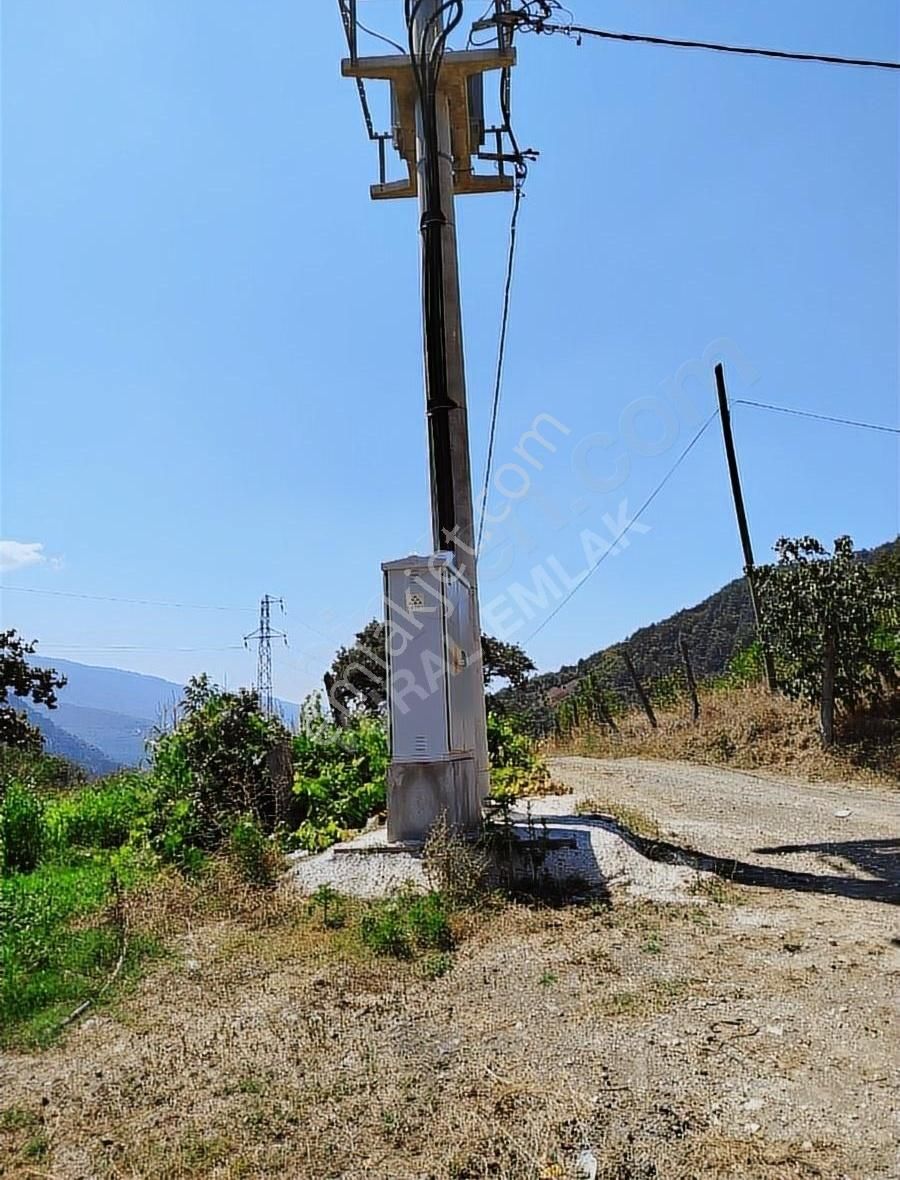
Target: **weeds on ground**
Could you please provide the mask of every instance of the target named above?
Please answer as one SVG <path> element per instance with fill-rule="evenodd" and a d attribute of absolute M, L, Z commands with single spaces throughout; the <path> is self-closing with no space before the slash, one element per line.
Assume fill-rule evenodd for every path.
<path fill-rule="evenodd" d="M 483 844 L 474 842 L 448 824 L 446 816 L 442 816 L 432 828 L 423 848 L 422 859 L 424 874 L 432 890 L 442 895 L 451 906 L 457 907 L 469 905 L 483 896 L 487 889 L 490 869 L 490 859 Z"/>
<path fill-rule="evenodd" d="M 326 884 L 321 884 L 310 897 L 310 908 L 314 913 L 317 909 L 321 916 L 322 925 L 327 929 L 338 929 L 344 927 L 346 920 L 346 903 L 344 898 L 332 887 Z"/>
<path fill-rule="evenodd" d="M 423 894 L 407 891 L 402 891 L 392 897 L 371 903 L 361 918 L 359 930 L 363 944 L 378 955 L 388 955 L 402 959 L 410 959 L 417 950 L 450 951 L 454 945 L 448 906 L 442 895 L 434 891 Z"/>
<path fill-rule="evenodd" d="M 717 905 L 736 905 L 744 901 L 744 895 L 738 886 L 730 881 L 718 876 L 704 873 L 698 875 L 689 888 L 689 892 L 695 896 L 702 897 Z"/>
<path fill-rule="evenodd" d="M 251 885 L 269 888 L 274 887 L 280 870 L 282 858 L 276 843 L 264 833 L 257 820 L 250 814 L 238 818 L 232 826 L 227 845 L 228 856 L 242 879 Z"/>
<path fill-rule="evenodd" d="M 121 887 L 140 878 L 143 867 L 128 856 L 117 852 L 73 858 L 68 864 L 45 864 L 29 874 L 15 874 L 0 879 L 0 1045 L 42 1045 L 51 1040 L 73 1008 L 97 995 L 122 955 L 123 934 L 121 918 L 112 899 Z M 136 934 L 129 939 L 120 973 L 124 978 L 133 977 L 141 959 L 159 952 L 157 941 Z"/>
<path fill-rule="evenodd" d="M 578 801 L 575 806 L 576 814 L 583 816 L 609 816 L 617 823 L 631 832 L 646 839 L 659 840 L 663 837 L 657 820 L 638 810 L 597 796 L 591 796 Z"/>
<path fill-rule="evenodd" d="M 611 1016 L 624 1016 L 643 1017 L 664 1011 L 675 1004 L 689 990 L 691 981 L 682 979 L 649 980 L 643 987 L 612 992 L 602 998 L 600 1006 L 603 1014 Z"/>

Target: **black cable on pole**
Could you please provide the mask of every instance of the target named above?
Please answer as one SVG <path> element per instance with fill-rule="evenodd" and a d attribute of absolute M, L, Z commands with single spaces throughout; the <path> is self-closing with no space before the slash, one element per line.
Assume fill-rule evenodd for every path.
<path fill-rule="evenodd" d="M 358 77 L 355 81 L 364 121 L 369 139 L 374 141 L 378 138 L 368 101 L 364 80 Z M 337 0 L 348 48 L 352 59 L 355 53 L 354 45 L 351 13 L 347 6 L 347 0 Z"/>
<path fill-rule="evenodd" d="M 614 550 L 619 543 L 657 497 L 718 415 L 718 408 L 710 414 L 660 482 L 643 503 L 636 513 L 614 539 L 606 551 L 583 577 L 557 605 L 543 621 L 524 641 L 528 643 L 538 635 L 570 600 Z"/>
<path fill-rule="evenodd" d="M 420 105 L 425 155 L 423 208 L 420 225 L 423 245 L 423 290 L 427 407 L 432 463 L 432 476 L 437 512 L 435 543 L 441 549 L 454 534 L 456 526 L 451 436 L 449 415 L 456 406 L 449 394 L 444 295 L 443 232 L 448 220 L 441 199 L 441 165 L 437 113 L 437 84 L 448 38 L 463 18 L 462 0 L 446 0 L 434 9 L 421 31 L 420 45 L 416 45 L 416 21 L 424 0 L 404 0 L 410 57 Z M 444 26 L 444 13 L 449 13 L 448 23 Z"/>
<path fill-rule="evenodd" d="M 488 446 L 482 489 L 476 547 L 476 554 L 480 552 L 483 534 L 493 459 L 495 437 L 501 392 L 512 284 L 517 238 L 517 226 L 522 194 L 522 184 L 516 183 L 513 209 L 510 221 L 507 262 L 497 360 L 490 422 Z"/>
<path fill-rule="evenodd" d="M 616 41 L 647 44 L 660 46 L 704 50 L 730 54 L 761 57 L 773 59 L 891 70 L 900 70 L 900 62 L 883 60 L 789 51 L 639 34 L 616 32 L 578 25 L 549 23 L 541 18 L 521 13 L 513 13 L 512 20 L 520 27 L 539 33 L 559 33 L 578 38 L 587 36 Z"/>
<path fill-rule="evenodd" d="M 792 415 L 838 424 L 881 432 L 900 434 L 900 427 L 895 427 L 879 424 L 875 424 L 820 414 L 814 412 L 744 399 L 735 399 L 733 405 L 745 405 L 777 412 Z"/>
<path fill-rule="evenodd" d="M 401 54 L 405 54 L 406 50 L 400 44 L 389 37 L 372 29 L 366 25 L 357 18 L 356 23 L 357 27 L 372 37 L 398 50 Z"/>

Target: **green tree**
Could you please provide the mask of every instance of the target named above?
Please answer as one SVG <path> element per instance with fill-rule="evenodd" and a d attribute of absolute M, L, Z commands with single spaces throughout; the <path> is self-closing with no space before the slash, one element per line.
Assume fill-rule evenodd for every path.
<path fill-rule="evenodd" d="M 835 701 L 851 709 L 879 692 L 886 658 L 879 636 L 887 625 L 896 628 L 898 613 L 898 594 L 855 555 L 850 537 L 837 537 L 831 554 L 815 538 L 808 536 L 794 539 L 782 537 L 775 546 L 778 562 L 758 568 L 762 611 L 766 632 L 780 666 L 780 683 L 788 695 L 815 703 L 821 695 L 826 646 L 830 636 L 835 648 Z"/>
<path fill-rule="evenodd" d="M 506 680 L 513 688 L 521 688 L 532 674 L 537 671 L 536 666 L 521 646 L 500 640 L 482 633 L 482 660 L 485 686 L 497 679 Z"/>
<path fill-rule="evenodd" d="M 66 685 L 66 679 L 53 669 L 36 667 L 28 663 L 27 656 L 35 651 L 36 643 L 23 640 L 14 629 L 0 632 L 0 745 L 39 752 L 42 747 L 42 738 L 39 730 L 28 722 L 24 712 L 18 711 L 9 701 L 10 694 L 22 699 L 30 699 L 51 709 L 57 706 L 56 691 Z"/>
<path fill-rule="evenodd" d="M 386 635 L 384 622 L 374 619 L 356 635 L 355 643 L 350 647 L 343 647 L 337 652 L 326 679 L 330 685 L 329 696 L 332 706 L 343 714 L 359 712 L 375 717 L 382 712 L 386 701 Z M 482 661 L 485 686 L 496 679 L 506 680 L 519 688 L 537 668 L 520 646 L 482 634 Z"/>

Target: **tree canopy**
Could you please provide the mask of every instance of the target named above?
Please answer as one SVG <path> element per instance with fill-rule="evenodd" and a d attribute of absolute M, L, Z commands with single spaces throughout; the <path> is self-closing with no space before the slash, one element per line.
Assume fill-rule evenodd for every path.
<path fill-rule="evenodd" d="M 57 707 L 56 691 L 66 685 L 66 678 L 51 668 L 40 668 L 29 664 L 26 657 L 36 650 L 36 642 L 23 640 L 14 629 L 0 632 L 0 745 L 23 749 L 40 750 L 43 746 L 39 729 L 29 723 L 24 712 L 17 710 L 9 700 L 10 694 L 22 699 L 30 699 L 51 709 Z"/>
<path fill-rule="evenodd" d="M 758 574 L 764 630 L 779 664 L 779 683 L 788 695 L 816 702 L 820 698 L 826 647 L 833 643 L 835 655 L 834 700 L 850 709 L 881 691 L 883 677 L 894 673 L 894 658 L 889 640 L 896 639 L 900 601 L 897 586 L 855 554 L 850 536 L 837 537 L 831 553 L 814 537 L 806 536 L 794 539 L 783 537 L 775 545 L 778 562 L 759 568 Z"/>
<path fill-rule="evenodd" d="M 337 651 L 325 681 L 329 686 L 329 698 L 333 706 L 345 712 L 361 711 L 374 716 L 383 709 L 386 699 L 386 632 L 384 622 L 373 618 L 356 636 L 355 643 Z M 536 669 L 533 662 L 519 645 L 502 641 L 482 634 L 482 658 L 484 681 L 486 685 L 497 679 L 505 680 L 511 685 L 520 687 Z"/>

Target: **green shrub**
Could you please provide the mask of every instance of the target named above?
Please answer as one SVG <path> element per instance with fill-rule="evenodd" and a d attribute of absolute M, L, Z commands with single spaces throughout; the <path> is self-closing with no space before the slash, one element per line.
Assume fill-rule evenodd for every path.
<path fill-rule="evenodd" d="M 536 751 L 534 741 L 525 729 L 523 721 L 515 715 L 490 711 L 487 716 L 487 729 L 492 795 L 511 799 L 523 795 L 539 793 L 549 787 L 550 775 L 545 762 Z"/>
<path fill-rule="evenodd" d="M 321 912 L 323 926 L 328 929 L 337 929 L 344 926 L 346 919 L 346 908 L 344 898 L 332 887 L 326 884 L 321 884 L 310 897 L 310 905 L 312 909 L 318 908 Z"/>
<path fill-rule="evenodd" d="M 272 840 L 264 833 L 259 824 L 252 816 L 242 816 L 237 819 L 233 826 L 229 837 L 228 848 L 229 858 L 243 880 L 252 885 L 271 887 L 277 880 L 280 857 L 278 850 Z"/>
<path fill-rule="evenodd" d="M 434 890 L 424 895 L 405 890 L 392 897 L 372 903 L 360 920 L 360 935 L 364 944 L 376 954 L 409 959 L 416 950 L 449 951 L 454 945 L 447 906 L 443 897 Z"/>
<path fill-rule="evenodd" d="M 48 840 L 58 855 L 70 847 L 105 849 L 119 848 L 130 840 L 137 839 L 147 831 L 153 806 L 152 790 L 147 780 L 136 774 L 118 776 L 53 800 L 47 805 L 46 826 Z"/>
<path fill-rule="evenodd" d="M 47 792 L 71 789 L 85 783 L 87 779 L 86 772 L 82 768 L 62 757 L 15 747 L 0 745 L 0 800 L 4 795 L 6 786 L 15 779 L 28 781 L 42 793 Z"/>
<path fill-rule="evenodd" d="M 29 872 L 36 868 L 40 861 L 44 843 L 44 803 L 30 786 L 14 779 L 8 786 L 0 807 L 0 866 L 6 872 Z"/>
<path fill-rule="evenodd" d="M 223 692 L 203 676 L 195 678 L 186 687 L 179 720 L 173 730 L 159 735 L 152 745 L 152 771 L 155 784 L 155 803 L 150 832 L 154 847 L 168 859 L 191 867 L 200 853 L 219 848 L 228 838 L 237 816 L 250 815 L 268 832 L 276 825 L 276 810 L 268 759 L 280 743 L 288 741 L 290 736 L 278 719 L 265 716 L 260 710 L 255 693 L 245 690 L 235 693 Z"/>
<path fill-rule="evenodd" d="M 304 706 L 301 732 L 292 739 L 295 775 L 294 790 L 297 818 L 301 821 L 294 836 L 298 845 L 310 851 L 318 851 L 339 839 L 344 831 L 361 828 L 372 816 L 384 811 L 386 799 L 386 777 L 389 755 L 386 729 L 380 720 L 364 717 L 353 719 L 344 727 L 337 726 L 324 717 L 315 698 Z"/>
<path fill-rule="evenodd" d="M 761 645 L 758 641 L 754 641 L 734 655 L 729 662 L 726 674 L 727 686 L 736 688 L 762 682 L 765 672 L 764 663 Z"/>

